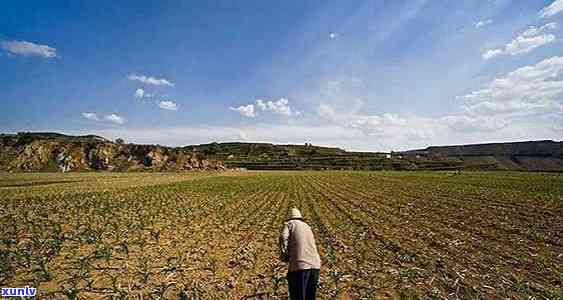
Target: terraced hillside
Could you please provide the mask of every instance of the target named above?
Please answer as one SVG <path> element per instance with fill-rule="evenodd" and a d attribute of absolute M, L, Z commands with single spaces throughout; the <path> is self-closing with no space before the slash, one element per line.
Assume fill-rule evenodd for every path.
<path fill-rule="evenodd" d="M 563 142 L 547 141 L 528 141 L 524 142 L 500 143 L 429 147 L 425 149 L 387 153 L 379 152 L 356 152 L 335 148 L 314 146 L 310 144 L 302 145 L 280 145 L 264 143 L 215 143 L 184 147 L 184 151 L 200 151 L 209 157 L 219 160 L 224 161 L 227 167 L 236 168 L 245 168 L 253 170 L 508 170 L 531 171 L 550 171 L 563 172 Z"/>
<path fill-rule="evenodd" d="M 563 177 L 556 174 L 492 172 L 468 172 L 458 175 L 438 172 L 235 172 L 201 173 L 114 173 L 0 174 L 0 286 L 36 286 L 45 298 L 71 298 L 96 299 L 102 297 L 121 298 L 132 297 L 177 299 L 183 296 L 188 299 L 284 299 L 287 294 L 284 264 L 278 261 L 277 238 L 288 209 L 293 206 L 300 207 L 315 233 L 323 263 L 319 290 L 321 300 L 347 296 L 353 299 L 416 297 L 457 299 L 464 298 L 556 299 L 560 297 L 563 254 Z"/>
<path fill-rule="evenodd" d="M 408 162 L 387 159 L 387 153 L 367 152 L 349 152 L 339 148 L 325 147 L 310 145 L 281 145 L 265 143 L 217 143 L 189 146 L 184 147 L 185 151 L 192 151 L 196 149 L 209 157 L 224 161 L 229 168 L 244 168 L 252 170 L 352 170 L 376 170 L 397 168 L 404 169 L 408 168 Z"/>

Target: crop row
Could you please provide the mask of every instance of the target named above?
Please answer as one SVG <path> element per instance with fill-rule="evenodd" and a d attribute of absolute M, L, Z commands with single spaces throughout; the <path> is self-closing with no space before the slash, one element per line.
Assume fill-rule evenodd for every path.
<path fill-rule="evenodd" d="M 49 176 L 36 174 L 0 177 L 0 194 L 3 198 L 0 214 L 0 286 L 37 286 L 41 295 L 48 298 L 126 298 L 130 297 L 208 299 L 247 298 L 282 299 L 288 294 L 285 279 L 286 266 L 278 258 L 278 236 L 290 206 L 300 208 L 315 234 L 322 261 L 319 296 L 328 299 L 346 296 L 356 299 L 411 297 L 450 298 L 553 298 L 560 288 L 563 261 L 561 239 L 563 230 L 561 178 L 554 174 L 469 173 L 453 177 L 444 173 L 354 172 L 245 172 L 241 173 L 155 174 L 70 174 Z"/>

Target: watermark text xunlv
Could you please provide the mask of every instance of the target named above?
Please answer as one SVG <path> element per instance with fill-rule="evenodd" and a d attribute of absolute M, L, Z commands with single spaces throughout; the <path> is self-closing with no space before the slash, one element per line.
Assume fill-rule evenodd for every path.
<path fill-rule="evenodd" d="M 0 297 L 33 297 L 36 295 L 37 289 L 32 287 L 26 286 L 24 287 L 11 287 L 1 288 L 0 291 Z"/>

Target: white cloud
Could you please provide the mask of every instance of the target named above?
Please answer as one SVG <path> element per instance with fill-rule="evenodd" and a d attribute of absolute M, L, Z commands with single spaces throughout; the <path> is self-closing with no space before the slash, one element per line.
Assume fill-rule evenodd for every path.
<path fill-rule="evenodd" d="M 380 116 L 379 115 L 355 116 L 353 117 L 356 119 L 351 121 L 351 127 L 358 128 L 368 135 L 373 135 L 380 136 L 385 135 L 390 133 L 389 130 L 393 127 L 402 127 L 408 123 L 407 120 L 395 114 L 385 113 Z"/>
<path fill-rule="evenodd" d="M 281 98 L 276 101 L 257 99 L 255 102 L 256 105 L 252 104 L 245 105 L 237 107 L 238 108 L 230 107 L 229 109 L 234 111 L 238 111 L 242 115 L 248 117 L 255 117 L 258 115 L 257 112 L 258 110 L 265 111 L 269 111 L 273 113 L 288 117 L 294 115 L 294 116 L 301 115 L 301 112 L 294 113 L 289 105 L 289 100 L 285 98 Z"/>
<path fill-rule="evenodd" d="M 550 22 L 540 27 L 532 26 L 525 30 L 521 35 L 525 37 L 530 37 L 539 35 L 547 31 L 554 30 L 558 28 L 558 24 L 555 22 Z"/>
<path fill-rule="evenodd" d="M 349 136 L 348 141 L 332 141 L 339 146 L 348 142 L 348 146 L 357 149 L 366 149 L 367 144 L 370 150 L 404 150 L 425 147 L 432 145 L 443 145 L 508 141 L 538 139 L 563 139 L 563 131 L 558 131 L 552 124 L 562 124 L 561 115 L 549 117 L 543 114 L 539 117 L 533 116 L 526 118 L 512 118 L 501 115 L 480 116 L 465 112 L 460 114 L 433 118 L 412 114 L 401 115 L 390 113 L 384 113 L 380 115 L 348 115 L 345 122 L 335 122 L 334 126 L 340 127 L 340 132 L 347 132 Z"/>
<path fill-rule="evenodd" d="M 495 131 L 503 128 L 507 126 L 508 122 L 502 118 L 488 117 L 484 117 L 465 115 L 451 115 L 440 118 L 442 119 L 439 120 L 451 128 L 457 131 L 475 132 L 476 131 Z"/>
<path fill-rule="evenodd" d="M 334 32 L 332 32 L 329 34 L 329 38 L 331 39 L 335 39 L 339 37 L 339 34 Z"/>
<path fill-rule="evenodd" d="M 560 76 L 563 72 L 563 57 L 556 56 L 551 58 L 543 60 L 535 65 L 522 67 L 514 71 L 509 73 L 504 77 L 493 80 L 486 88 L 475 91 L 461 97 L 464 102 L 464 110 L 470 114 L 482 116 L 489 115 L 518 116 L 547 113 L 563 113 L 563 106 L 561 102 L 563 94 L 563 81 Z"/>
<path fill-rule="evenodd" d="M 485 20 L 481 20 L 475 23 L 474 26 L 475 29 L 479 29 L 480 28 L 488 25 L 492 23 L 493 22 L 492 19 L 487 19 Z"/>
<path fill-rule="evenodd" d="M 264 101 L 260 99 L 258 99 L 257 98 L 256 103 L 257 108 L 258 108 L 262 110 L 266 110 L 267 107 Z"/>
<path fill-rule="evenodd" d="M 126 77 L 130 80 L 138 81 L 144 83 L 144 84 L 160 86 L 174 86 L 174 84 L 166 79 L 162 78 L 157 78 L 149 76 L 132 74 L 130 74 Z"/>
<path fill-rule="evenodd" d="M 432 135 L 436 131 L 433 127 L 439 125 L 431 119 L 421 117 L 414 115 L 401 115 L 392 113 L 370 114 L 365 113 L 364 105 L 365 101 L 360 96 L 357 91 L 362 89 L 363 82 L 357 78 L 344 76 L 336 80 L 326 80 L 322 82 L 318 95 L 312 97 L 318 99 L 319 103 L 317 107 L 316 112 L 322 121 L 341 126 L 360 133 L 366 136 L 373 136 L 388 148 L 391 144 L 396 145 L 405 143 L 410 144 L 415 141 L 419 140 Z"/>
<path fill-rule="evenodd" d="M 557 23 L 549 23 L 539 27 L 531 26 L 502 48 L 493 49 L 485 51 L 482 55 L 483 59 L 490 59 L 502 55 L 511 55 L 513 56 L 528 53 L 537 48 L 554 42 L 556 39 L 555 35 L 548 33 L 558 27 Z"/>
<path fill-rule="evenodd" d="M 125 119 L 123 117 L 116 114 L 111 114 L 103 117 L 104 120 L 107 121 L 118 124 L 122 124 L 125 123 Z M 95 121 L 103 121 L 101 120 L 97 113 L 89 112 L 84 112 L 86 113 L 82 113 L 82 116 L 87 119 Z"/>
<path fill-rule="evenodd" d="M 38 56 L 46 58 L 52 58 L 57 57 L 56 53 L 56 49 L 46 45 L 41 45 L 26 41 L 0 41 L 0 47 L 8 51 L 13 54 L 17 55 L 28 56 Z"/>
<path fill-rule="evenodd" d="M 139 88 L 139 90 L 138 88 L 135 92 L 135 97 L 138 98 L 143 98 L 145 94 L 145 91 L 144 90 Z"/>
<path fill-rule="evenodd" d="M 143 89 L 142 88 L 138 88 L 135 92 L 135 97 L 140 99 L 147 98 L 151 98 L 155 95 L 150 93 L 149 93 Z"/>
<path fill-rule="evenodd" d="M 321 117 L 328 120 L 334 121 L 338 119 L 338 115 L 335 110 L 332 106 L 325 103 L 321 103 L 317 108 L 317 114 Z"/>
<path fill-rule="evenodd" d="M 268 101 L 264 102 L 264 100 L 258 99 L 256 101 L 256 107 L 264 111 L 270 111 L 274 113 L 286 116 L 290 116 L 292 115 L 292 111 L 289 105 L 289 103 L 288 99 L 282 98 L 278 99 L 280 100 L 274 101 Z"/>
<path fill-rule="evenodd" d="M 503 54 L 504 53 L 502 49 L 491 49 L 493 50 L 488 50 L 482 54 L 482 57 L 485 59 L 490 59 Z"/>
<path fill-rule="evenodd" d="M 82 112 L 82 116 L 87 119 L 91 120 L 98 121 L 100 120 L 96 113 L 88 112 L 84 112 L 83 114 Z"/>
<path fill-rule="evenodd" d="M 556 56 L 539 62 L 533 65 L 522 67 L 493 80 L 484 87 L 459 97 L 462 101 L 459 113 L 430 117 L 413 114 L 399 114 L 386 112 L 371 114 L 364 112 L 363 101 L 353 93 L 358 86 L 351 81 L 342 80 L 329 82 L 320 94 L 328 102 L 320 102 L 317 107 L 317 113 L 322 119 L 303 118 L 296 124 L 258 124 L 242 127 L 225 127 L 189 128 L 191 136 L 185 136 L 186 128 L 138 129 L 128 135 L 117 129 L 108 130 L 103 136 L 118 136 L 141 142 L 189 144 L 216 141 L 238 140 L 283 143 L 299 143 L 310 142 L 359 150 L 402 150 L 434 145 L 508 141 L 545 138 L 550 139 L 563 139 L 563 133 L 560 129 L 563 125 L 563 57 Z M 257 111 L 270 111 L 275 113 L 296 115 L 289 107 L 289 101 L 283 98 L 276 101 L 268 101 L 259 99 L 254 103 L 230 109 L 248 117 L 255 117 Z M 525 34 L 535 34 L 531 31 Z"/>
<path fill-rule="evenodd" d="M 540 11 L 540 17 L 545 18 L 547 18 L 555 15 L 563 11 L 563 0 L 556 0 L 553 2 L 548 6 L 544 8 Z"/>
<path fill-rule="evenodd" d="M 551 43 L 555 41 L 555 36 L 552 34 L 543 34 L 538 36 L 528 36 L 530 37 L 520 36 L 518 37 L 510 43 L 506 45 L 505 51 L 506 53 L 514 56 L 515 55 L 528 53 L 537 48 Z"/>
<path fill-rule="evenodd" d="M 309 141 L 316 145 L 335 146 L 347 149 L 367 150 L 374 149 L 370 141 L 366 140 L 362 133 L 354 129 L 331 125 L 325 126 L 309 126 L 282 124 L 256 124 L 256 125 L 236 127 L 226 126 L 202 126 L 182 127 L 116 128 L 83 129 L 75 131 L 62 130 L 64 133 L 77 135 L 96 134 L 110 139 L 123 138 L 134 143 L 147 144 L 159 144 L 175 146 L 181 146 L 217 142 L 237 141 L 278 143 L 283 144 L 302 144 Z M 61 132 L 61 130 L 49 129 L 53 131 Z M 44 128 L 40 130 L 48 130 Z"/>
<path fill-rule="evenodd" d="M 536 64 L 517 69 L 492 81 L 485 87 L 459 97 L 463 101 L 459 108 L 459 112 L 430 117 L 414 114 L 400 114 L 385 112 L 374 114 L 366 113 L 361 99 L 355 97 L 356 86 L 344 81 L 332 81 L 322 88 L 321 97 L 316 111 L 320 121 L 344 128 L 350 132 L 358 131 L 380 149 L 407 149 L 420 146 L 521 140 L 546 138 L 555 139 L 563 137 L 563 131 L 557 131 L 563 124 L 563 57 L 552 57 Z M 355 145 L 362 144 L 357 136 L 354 140 Z"/>
<path fill-rule="evenodd" d="M 159 105 L 159 107 L 166 110 L 170 110 L 174 111 L 178 110 L 178 107 L 176 103 L 172 101 L 160 101 L 158 105 Z"/>
<path fill-rule="evenodd" d="M 253 104 L 247 104 L 249 105 L 244 105 L 234 108 L 236 107 L 229 107 L 230 110 L 237 111 L 239 114 L 243 116 L 252 118 L 256 117 L 256 113 L 255 108 Z"/>
<path fill-rule="evenodd" d="M 343 77 L 337 80 L 327 80 L 321 85 L 318 97 L 319 101 L 316 112 L 322 122 L 326 122 L 343 128 L 353 136 L 356 144 L 371 143 L 377 146 L 378 150 L 405 149 L 419 147 L 446 137 L 447 133 L 451 131 L 447 125 L 437 119 L 420 116 L 413 114 L 400 114 L 385 112 L 378 114 L 370 114 L 365 112 L 364 101 L 357 92 L 362 86 L 362 81 L 352 77 Z M 359 142 L 362 138 L 365 141 Z"/>
<path fill-rule="evenodd" d="M 96 134 L 110 139 L 123 138 L 128 141 L 143 144 L 157 144 L 177 146 L 200 144 L 212 142 L 244 141 L 251 142 L 262 142 L 286 144 L 302 144 L 306 142 L 318 145 L 341 147 L 348 150 L 371 151 L 407 150 L 421 148 L 431 145 L 446 145 L 491 142 L 505 142 L 521 140 L 531 140 L 546 139 L 563 140 L 563 133 L 561 119 L 544 119 L 528 122 L 514 123 L 497 130 L 487 130 L 475 131 L 471 128 L 461 130 L 448 126 L 445 121 L 439 119 L 423 118 L 415 116 L 399 116 L 407 122 L 402 127 L 392 127 L 390 132 L 380 136 L 367 136 L 362 130 L 337 124 L 255 124 L 248 126 L 143 127 L 139 128 L 116 127 L 106 128 L 88 128 L 72 131 L 55 128 L 34 128 L 34 131 L 60 132 L 75 135 Z"/>
<path fill-rule="evenodd" d="M 110 122 L 118 124 L 123 124 L 125 123 L 125 119 L 123 117 L 116 114 L 112 114 L 104 116 L 104 119 Z"/>
<path fill-rule="evenodd" d="M 441 123 L 436 120 L 411 114 L 406 115 L 402 115 L 391 113 L 384 113 L 380 115 L 353 114 L 341 113 L 337 112 L 329 105 L 324 104 L 318 111 L 320 113 L 328 113 L 328 116 L 332 118 L 332 122 L 337 125 L 354 130 L 358 130 L 365 136 L 376 137 L 382 145 L 386 145 L 386 147 L 393 147 L 419 144 L 424 140 L 428 141 L 437 137 L 442 130 L 447 129 L 446 125 Z"/>
<path fill-rule="evenodd" d="M 241 128 L 229 127 L 202 126 L 200 127 L 194 126 L 192 127 L 147 127 L 133 128 L 119 127 L 91 129 L 84 129 L 73 131 L 68 131 L 62 130 L 62 132 L 79 135 L 86 134 L 96 134 L 109 139 L 123 138 L 128 141 L 141 144 L 158 144 L 174 146 L 181 146 L 207 143 L 215 141 L 237 141 L 245 138 L 245 133 Z M 54 130 L 60 133 L 61 130 Z"/>

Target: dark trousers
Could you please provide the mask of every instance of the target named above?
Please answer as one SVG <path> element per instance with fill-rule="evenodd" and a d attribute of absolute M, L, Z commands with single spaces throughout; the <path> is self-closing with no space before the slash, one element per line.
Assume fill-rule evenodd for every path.
<path fill-rule="evenodd" d="M 317 286 L 319 278 L 319 269 L 306 269 L 292 272 L 288 272 L 287 276 L 288 284 L 289 288 L 290 300 L 314 300 L 316 297 Z"/>

